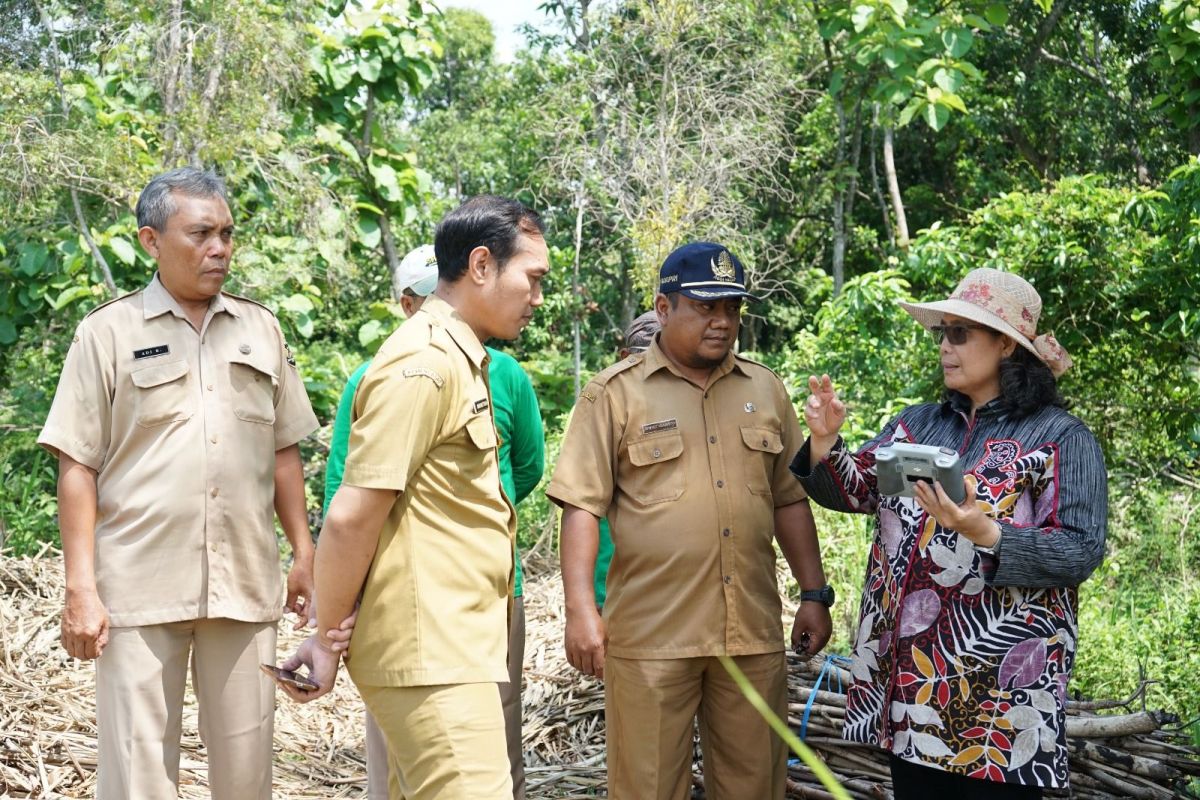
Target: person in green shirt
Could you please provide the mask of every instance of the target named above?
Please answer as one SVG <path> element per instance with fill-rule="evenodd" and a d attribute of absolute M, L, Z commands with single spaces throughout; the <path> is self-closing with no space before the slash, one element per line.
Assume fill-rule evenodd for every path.
<path fill-rule="evenodd" d="M 538 403 L 530 380 L 515 359 L 506 353 L 486 347 L 490 360 L 488 376 L 494 420 L 499 439 L 498 456 L 502 488 L 515 507 L 536 488 L 544 473 L 544 431 Z M 521 739 L 521 685 L 525 640 L 525 617 L 523 603 L 523 577 L 519 552 L 514 552 L 515 577 L 514 602 L 509 634 L 509 683 L 500 685 L 515 800 L 524 799 L 524 775 Z M 419 309 L 427 296 L 436 288 L 438 276 L 436 259 L 432 245 L 423 245 L 410 252 L 401 263 L 394 283 L 404 315 L 408 318 Z M 326 511 L 342 480 L 349 444 L 353 403 L 359 383 L 370 365 L 369 360 L 352 373 L 342 394 L 335 418 L 326 471 L 324 505 Z M 381 733 L 368 713 L 367 737 L 368 799 L 388 800 L 387 750 Z"/>

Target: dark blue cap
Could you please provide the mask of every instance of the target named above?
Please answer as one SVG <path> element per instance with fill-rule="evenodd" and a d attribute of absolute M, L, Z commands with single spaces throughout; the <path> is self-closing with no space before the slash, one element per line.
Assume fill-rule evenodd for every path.
<path fill-rule="evenodd" d="M 759 300 L 746 290 L 745 271 L 740 261 L 725 246 L 710 242 L 693 242 L 677 248 L 664 261 L 659 272 L 659 292 L 666 294 L 677 292 L 696 300 L 708 300 L 743 297 L 752 300 Z"/>

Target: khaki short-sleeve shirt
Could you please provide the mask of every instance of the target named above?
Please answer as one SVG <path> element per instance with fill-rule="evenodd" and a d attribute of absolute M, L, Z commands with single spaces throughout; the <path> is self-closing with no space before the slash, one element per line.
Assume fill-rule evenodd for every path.
<path fill-rule="evenodd" d="M 407 686 L 506 681 L 508 604 L 512 588 L 516 514 L 502 491 L 487 371 L 488 355 L 470 328 L 444 300 L 430 295 L 420 310 L 392 335 L 375 356 L 356 393 L 344 484 L 400 493 L 385 522 L 364 589 L 347 665 L 356 683 L 377 686 Z"/>
<path fill-rule="evenodd" d="M 98 512 L 95 533 L 95 562 L 98 593 L 116 628 L 219 617 L 252 622 L 276 621 L 282 610 L 282 582 L 273 512 L 275 452 L 298 442 L 317 428 L 317 421 L 274 315 L 259 304 L 224 293 L 214 297 L 199 333 L 156 276 L 145 289 L 100 306 L 80 322 L 67 356 L 50 412 L 38 442 L 54 453 L 62 452 L 97 472 Z"/>
<path fill-rule="evenodd" d="M 604 610 L 609 636 L 608 653 L 622 658 L 664 658 L 760 654 L 784 649 L 774 547 L 774 509 L 803 500 L 806 495 L 787 467 L 801 440 L 798 420 L 781 380 L 766 367 L 732 354 L 715 370 L 707 390 L 694 385 L 676 370 L 655 342 L 645 354 L 635 355 L 603 372 L 585 387 L 574 409 L 547 495 L 556 503 L 574 505 L 610 522 L 614 546 Z"/>

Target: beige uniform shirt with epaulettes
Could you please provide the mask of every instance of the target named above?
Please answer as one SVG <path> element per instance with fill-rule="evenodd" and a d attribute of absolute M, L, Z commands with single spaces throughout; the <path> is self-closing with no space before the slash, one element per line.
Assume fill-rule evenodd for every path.
<path fill-rule="evenodd" d="M 768 653 L 784 649 L 774 543 L 774 509 L 803 500 L 806 495 L 788 469 L 789 460 L 802 443 L 797 416 L 782 382 L 768 368 L 731 353 L 716 369 L 706 390 L 684 378 L 662 352 L 656 340 L 649 349 L 603 371 L 585 387 L 575 408 L 547 494 L 555 503 L 573 505 L 610 521 L 614 547 L 604 608 L 609 638 L 607 653 L 620 658 L 670 658 Z"/>
<path fill-rule="evenodd" d="M 513 546 L 517 518 L 501 487 L 496 435 L 487 376 L 488 355 L 476 336 L 452 307 L 436 296 L 428 297 L 418 312 L 393 333 L 375 356 L 356 393 L 343 485 L 399 492 L 383 528 L 365 584 L 347 666 L 356 683 L 371 686 L 408 686 L 507 681 L 507 613 L 513 578 Z"/>
<path fill-rule="evenodd" d="M 253 301 L 223 293 L 215 296 L 199 332 L 156 275 L 146 288 L 98 307 L 80 322 L 67 355 L 50 413 L 38 441 L 53 453 L 62 452 L 97 472 L 98 512 L 94 537 L 97 590 L 115 628 L 219 617 L 250 622 L 274 621 L 281 616 L 283 596 L 273 507 L 275 452 L 300 441 L 319 426 L 273 313 Z"/>

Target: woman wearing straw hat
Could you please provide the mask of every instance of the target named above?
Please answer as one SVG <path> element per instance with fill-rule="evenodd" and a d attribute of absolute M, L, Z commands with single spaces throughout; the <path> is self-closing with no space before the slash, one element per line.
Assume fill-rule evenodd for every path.
<path fill-rule="evenodd" d="M 828 376 L 812 377 L 804 415 L 811 434 L 791 468 L 814 500 L 835 510 L 877 515 L 856 636 L 844 734 L 847 739 L 888 749 L 896 798 L 1039 798 L 1043 789 L 1066 786 L 1068 753 L 1064 725 L 1066 691 L 1077 648 L 1077 587 L 1102 562 L 1107 518 L 1106 473 L 1100 448 L 1085 424 L 1066 412 L 1055 381 L 1072 363 L 1052 335 L 1037 332 L 1042 300 L 1022 278 L 990 268 L 970 271 L 947 301 L 900 305 L 938 340 L 946 391 L 943 403 L 910 406 L 859 451 L 851 453 L 837 434 L 846 415 Z M 961 455 L 967 500 L 956 505 L 939 484 L 916 484 L 914 498 L 881 495 L 876 488 L 875 449 L 898 441 L 951 448 Z"/>

